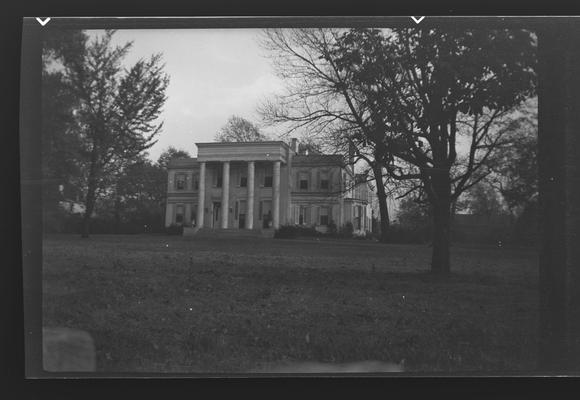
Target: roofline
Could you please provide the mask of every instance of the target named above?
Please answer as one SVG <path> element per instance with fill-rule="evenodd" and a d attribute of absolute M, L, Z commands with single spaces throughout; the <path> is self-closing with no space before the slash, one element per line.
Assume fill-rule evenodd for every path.
<path fill-rule="evenodd" d="M 217 146 L 239 145 L 244 146 L 252 145 L 267 144 L 280 144 L 289 149 L 291 148 L 286 142 L 282 141 L 254 141 L 250 142 L 205 142 L 195 143 L 196 147 Z"/>

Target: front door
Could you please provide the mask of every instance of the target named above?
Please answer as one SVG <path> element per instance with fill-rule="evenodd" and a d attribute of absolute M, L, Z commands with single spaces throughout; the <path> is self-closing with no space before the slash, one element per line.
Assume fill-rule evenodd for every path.
<path fill-rule="evenodd" d="M 240 200 L 238 209 L 239 211 L 238 221 L 238 225 L 239 229 L 245 229 L 246 227 L 246 201 L 244 200 Z"/>
<path fill-rule="evenodd" d="M 267 229 L 272 227 L 272 202 L 269 200 L 265 200 L 261 202 L 261 210 L 262 228 L 263 228 Z"/>
<path fill-rule="evenodd" d="M 220 225 L 220 218 L 221 202 L 213 202 L 213 213 L 212 224 L 212 228 L 218 228 Z"/>

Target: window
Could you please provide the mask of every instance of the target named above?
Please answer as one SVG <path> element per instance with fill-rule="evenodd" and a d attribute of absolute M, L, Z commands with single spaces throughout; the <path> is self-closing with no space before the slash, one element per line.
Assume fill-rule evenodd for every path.
<path fill-rule="evenodd" d="M 362 206 L 355 206 L 355 229 L 360 230 L 362 227 L 361 221 L 362 219 Z"/>
<path fill-rule="evenodd" d="M 328 172 L 322 172 L 320 176 L 320 189 L 323 190 L 328 190 L 329 188 L 329 176 Z"/>
<path fill-rule="evenodd" d="M 307 206 L 300 206 L 299 213 L 299 223 L 300 225 L 309 224 L 310 222 L 310 208 Z"/>
<path fill-rule="evenodd" d="M 264 187 L 272 187 L 273 179 L 273 170 L 272 166 L 266 166 L 265 168 L 264 183 Z"/>
<path fill-rule="evenodd" d="M 321 207 L 320 210 L 320 225 L 324 226 L 328 226 L 329 222 L 329 211 L 328 207 Z"/>
<path fill-rule="evenodd" d="M 241 176 L 240 179 L 240 187 L 247 187 L 247 176 Z"/>
<path fill-rule="evenodd" d="M 220 165 L 215 168 L 214 183 L 214 187 L 220 188 L 222 187 L 223 173 L 223 167 L 224 166 Z"/>
<path fill-rule="evenodd" d="M 194 190 L 199 190 L 199 180 L 198 176 L 194 173 L 192 177 L 192 179 Z"/>
<path fill-rule="evenodd" d="M 185 189 L 186 179 L 186 175 L 183 173 L 177 173 L 175 176 L 175 188 L 178 190 L 183 190 Z"/>
<path fill-rule="evenodd" d="M 182 224 L 184 221 L 184 205 L 176 205 L 175 212 L 175 223 L 178 224 Z"/>
<path fill-rule="evenodd" d="M 301 172 L 299 175 L 299 189 L 302 190 L 308 190 L 308 173 L 306 172 Z"/>
<path fill-rule="evenodd" d="M 196 220 L 197 216 L 197 204 L 193 204 L 192 207 L 190 219 L 190 222 L 191 226 L 197 226 Z"/>

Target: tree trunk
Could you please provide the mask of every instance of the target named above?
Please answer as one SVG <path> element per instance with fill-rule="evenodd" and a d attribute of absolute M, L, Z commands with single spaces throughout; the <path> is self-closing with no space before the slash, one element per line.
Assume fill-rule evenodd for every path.
<path fill-rule="evenodd" d="M 379 205 L 380 217 L 380 227 L 381 231 L 380 240 L 382 242 L 386 242 L 387 238 L 387 233 L 390 224 L 387 203 L 387 197 L 382 176 L 382 167 L 378 166 L 374 166 L 373 170 L 377 187 L 377 193 Z"/>
<path fill-rule="evenodd" d="M 93 143 L 90 158 L 90 163 L 88 181 L 87 194 L 85 200 L 85 213 L 83 217 L 81 238 L 88 238 L 90 231 L 90 220 L 94 209 L 96 192 L 97 188 L 97 169 L 98 151 L 97 147 L 95 143 Z"/>
<path fill-rule="evenodd" d="M 90 231 L 90 220 L 94 209 L 95 199 L 96 187 L 95 183 L 90 182 L 87 193 L 85 204 L 85 212 L 83 218 L 82 225 L 82 229 L 81 238 L 88 238 Z"/>
<path fill-rule="evenodd" d="M 115 200 L 114 213 L 114 218 L 115 222 L 114 229 L 115 234 L 119 234 L 120 233 L 121 219 L 121 201 L 119 197 L 117 196 Z"/>
<path fill-rule="evenodd" d="M 432 243 L 433 249 L 432 253 L 431 272 L 440 275 L 447 275 L 450 271 L 450 239 L 451 215 L 450 177 L 448 171 L 443 171 L 433 176 L 434 190 L 437 197 L 433 199 L 431 209 L 432 213 L 433 225 L 432 234 L 433 232 Z"/>

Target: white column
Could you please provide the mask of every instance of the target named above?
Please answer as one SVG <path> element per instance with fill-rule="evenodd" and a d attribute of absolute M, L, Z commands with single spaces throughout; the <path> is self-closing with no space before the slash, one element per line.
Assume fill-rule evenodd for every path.
<path fill-rule="evenodd" d="M 204 222 L 204 218 L 205 212 L 204 214 L 205 204 L 205 181 L 206 163 L 201 161 L 200 166 L 200 171 L 198 193 L 198 203 L 196 223 L 198 228 L 203 227 Z"/>
<path fill-rule="evenodd" d="M 248 164 L 247 193 L 247 207 L 248 207 L 246 215 L 246 229 L 253 229 L 254 209 L 254 185 L 255 165 L 254 161 L 249 161 Z"/>
<path fill-rule="evenodd" d="M 222 210 L 221 221 L 221 229 L 228 229 L 229 207 L 229 181 L 230 165 L 229 161 L 225 161 L 223 164 L 222 190 L 222 202 L 221 206 Z"/>
<path fill-rule="evenodd" d="M 280 171 L 281 161 L 275 161 L 273 171 L 273 226 L 275 230 L 279 228 L 280 215 L 279 217 L 280 209 Z"/>

